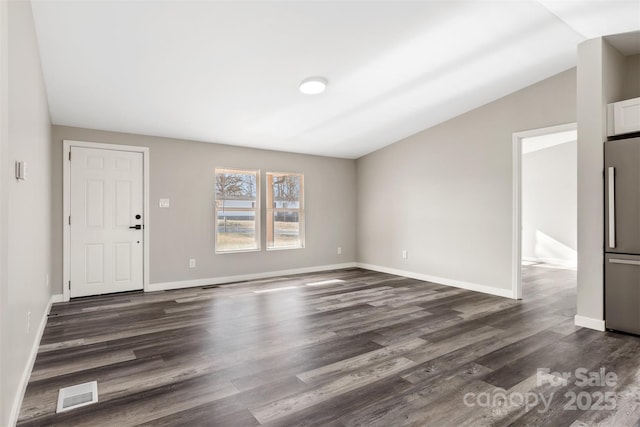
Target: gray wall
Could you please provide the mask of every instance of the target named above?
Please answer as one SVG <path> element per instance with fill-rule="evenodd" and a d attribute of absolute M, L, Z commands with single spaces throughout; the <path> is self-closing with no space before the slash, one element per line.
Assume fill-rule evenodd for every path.
<path fill-rule="evenodd" d="M 355 161 L 351 160 L 277 152 L 206 143 L 57 126 L 53 126 L 53 201 L 52 218 L 54 226 L 53 253 L 55 292 L 62 293 L 62 209 L 62 146 L 63 139 L 150 147 L 150 280 L 151 284 L 222 277 L 355 262 L 356 254 L 354 225 L 356 221 L 355 189 Z M 214 171 L 216 167 L 260 169 L 264 180 L 265 171 L 305 173 L 306 249 L 266 251 L 265 236 L 266 230 L 262 227 L 262 252 L 214 254 Z M 159 209 L 158 204 L 160 198 L 170 198 L 171 208 Z M 197 269 L 188 268 L 188 258 L 196 258 Z M 342 247 L 342 255 L 337 255 L 337 246 Z"/>
<path fill-rule="evenodd" d="M 511 289 L 512 255 L 512 133 L 519 131 L 575 122 L 575 68 L 555 76 L 363 157 L 357 161 L 358 191 L 358 260 L 364 263 L 506 290 Z M 408 259 L 402 259 L 401 250 L 408 250 Z"/>
<path fill-rule="evenodd" d="M 6 396 L 12 396 L 13 390 L 10 390 L 5 378 L 5 371 L 8 367 L 5 363 L 8 342 L 5 331 L 5 318 L 4 313 L 7 306 L 6 301 L 8 290 L 8 279 L 7 272 L 8 250 L 7 243 L 8 223 L 7 219 L 8 211 L 8 186 L 6 172 L 8 164 L 8 95 L 8 33 L 7 29 L 8 25 L 8 3 L 0 0 L 0 425 L 8 424 L 8 413 L 9 403 Z"/>
<path fill-rule="evenodd" d="M 606 132 L 604 125 L 604 107 L 602 57 L 602 38 L 586 40 L 578 46 L 577 69 L 577 102 L 578 158 L 578 229 L 577 316 L 603 320 L 603 270 L 602 266 L 603 258 L 603 205 L 602 201 L 603 187 L 602 177 L 603 159 L 603 143 Z"/>
<path fill-rule="evenodd" d="M 577 262 L 577 142 L 572 141 L 524 154 L 522 162 L 522 257 L 526 259 L 575 266 Z"/>
<path fill-rule="evenodd" d="M 626 56 L 626 62 L 625 75 L 623 85 L 623 95 L 625 99 L 640 97 L 640 54 Z"/>
<path fill-rule="evenodd" d="M 604 320 L 603 280 L 603 208 L 603 143 L 606 139 L 606 104 L 628 98 L 634 90 L 633 84 L 628 84 L 629 72 L 636 67 L 635 58 L 630 61 L 601 37 L 582 42 L 578 47 L 577 112 L 578 136 L 578 268 L 577 316 L 597 320 Z"/>
<path fill-rule="evenodd" d="M 0 410 L 0 425 L 9 425 L 13 406 L 21 394 L 21 378 L 28 366 L 31 350 L 37 343 L 39 325 L 45 318 L 50 292 L 46 282 L 51 272 L 51 226 L 50 217 L 51 195 L 51 140 L 49 115 L 30 3 L 25 1 L 2 2 L 3 13 L 2 38 L 2 107 L 1 159 L 2 183 L 0 216 L 1 220 L 2 245 L 0 262 L 2 269 L 0 288 L 1 345 L 2 399 Z M 17 182 L 14 178 L 14 163 L 18 159 L 29 163 L 29 180 Z M 27 333 L 26 324 L 28 312 L 31 312 L 31 328 Z"/>

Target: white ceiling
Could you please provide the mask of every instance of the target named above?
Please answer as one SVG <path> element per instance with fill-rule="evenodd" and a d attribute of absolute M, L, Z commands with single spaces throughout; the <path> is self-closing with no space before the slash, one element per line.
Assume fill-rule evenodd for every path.
<path fill-rule="evenodd" d="M 602 35 L 640 30 L 640 0 L 562 1 L 284 1 L 75 1 L 33 0 L 33 8 L 53 124 L 57 124 L 349 158 L 358 157 L 576 65 L 576 47 L 582 40 Z M 330 80 L 327 92 L 312 97 L 298 92 L 298 85 L 305 77 L 321 75 Z"/>

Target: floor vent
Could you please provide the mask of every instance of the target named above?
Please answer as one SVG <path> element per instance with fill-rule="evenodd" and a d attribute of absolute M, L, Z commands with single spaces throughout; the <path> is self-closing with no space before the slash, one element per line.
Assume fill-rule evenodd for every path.
<path fill-rule="evenodd" d="M 57 404 L 57 413 L 64 412 L 94 403 L 98 402 L 97 382 L 93 381 L 60 389 Z"/>

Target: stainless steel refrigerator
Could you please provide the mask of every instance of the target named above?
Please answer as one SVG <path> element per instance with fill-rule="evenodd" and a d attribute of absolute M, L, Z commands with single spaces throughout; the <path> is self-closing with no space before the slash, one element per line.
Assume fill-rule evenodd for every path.
<path fill-rule="evenodd" d="M 606 328 L 640 335 L 640 137 L 605 142 L 605 313 Z"/>

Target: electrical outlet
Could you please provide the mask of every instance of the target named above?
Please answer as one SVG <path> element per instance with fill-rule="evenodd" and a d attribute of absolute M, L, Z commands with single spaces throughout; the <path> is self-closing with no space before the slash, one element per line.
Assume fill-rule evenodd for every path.
<path fill-rule="evenodd" d="M 196 260 L 194 259 L 189 259 L 189 268 L 195 268 L 196 266 Z"/>
<path fill-rule="evenodd" d="M 403 250 L 402 253 L 402 259 L 406 259 L 408 258 L 408 254 L 407 250 Z"/>
<path fill-rule="evenodd" d="M 28 334 L 30 331 L 31 317 L 31 313 L 29 310 L 27 313 L 26 331 Z"/>
<path fill-rule="evenodd" d="M 159 207 L 162 208 L 169 208 L 170 206 L 170 199 L 166 198 L 161 198 L 163 199 L 159 199 Z"/>
<path fill-rule="evenodd" d="M 342 254 L 342 249 L 341 247 L 337 247 L 337 254 L 340 255 Z"/>

